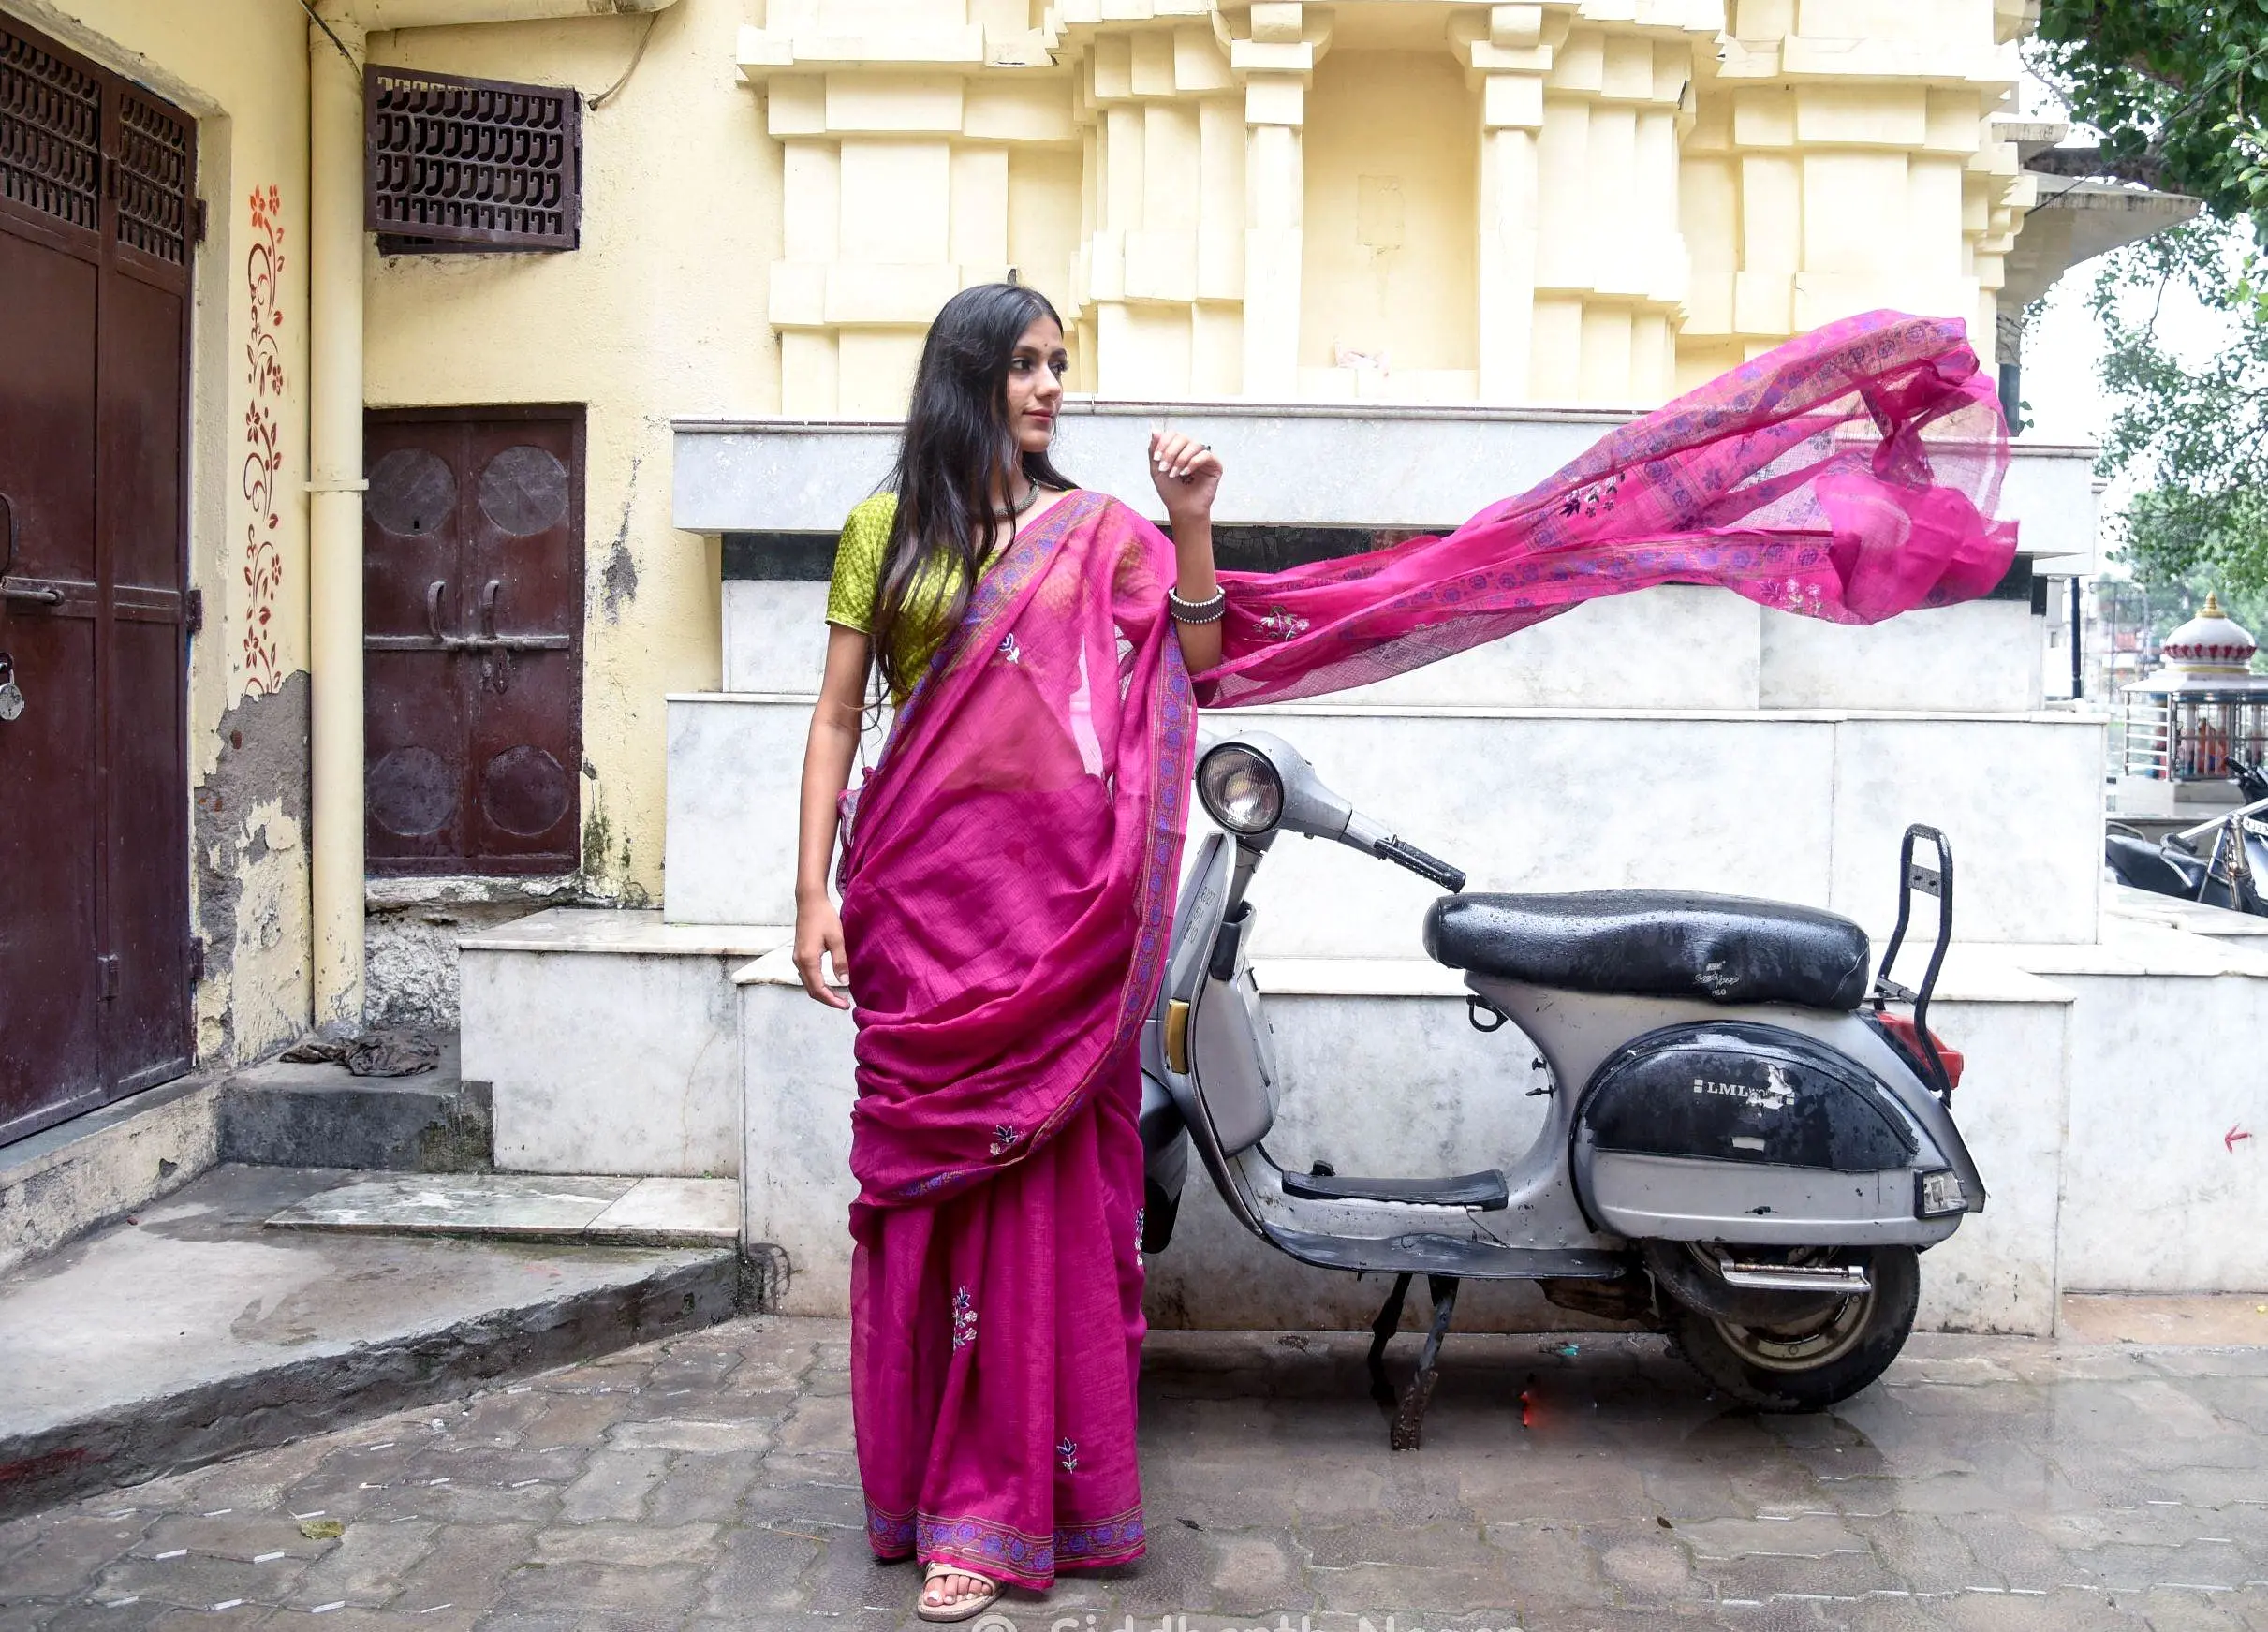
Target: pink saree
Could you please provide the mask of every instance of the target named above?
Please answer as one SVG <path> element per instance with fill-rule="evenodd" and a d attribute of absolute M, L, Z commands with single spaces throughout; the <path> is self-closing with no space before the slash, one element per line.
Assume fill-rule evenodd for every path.
<path fill-rule="evenodd" d="M 858 1026 L 853 1144 L 853 1404 L 871 1545 L 878 1556 L 946 1561 L 1006 1581 L 1044 1589 L 1058 1569 L 1128 1562 L 1144 1549 L 1135 1445 L 1135 1391 L 1142 1333 L 1137 1032 L 1161 981 L 1194 757 L 1197 698 L 1219 707 L 1311 696 L 1404 671 L 1608 595 L 1666 582 L 1717 584 L 1768 606 L 1852 624 L 1976 597 L 2001 580 L 2014 553 L 2014 527 L 1991 518 L 2006 460 L 2005 426 L 1958 324 L 1875 313 L 1802 337 L 1610 435 L 1572 465 L 1447 536 L 1273 575 L 1229 574 L 1225 660 L 1192 687 L 1163 605 L 1175 566 L 1171 542 L 1113 498 L 1078 492 L 1029 524 L 979 585 L 963 622 L 897 715 L 883 756 L 854 799 L 839 875 Z"/>

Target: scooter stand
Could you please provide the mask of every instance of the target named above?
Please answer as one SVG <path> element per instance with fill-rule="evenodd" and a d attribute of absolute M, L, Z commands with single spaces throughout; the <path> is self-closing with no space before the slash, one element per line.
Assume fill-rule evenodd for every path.
<path fill-rule="evenodd" d="M 1421 1444 L 1423 1419 L 1437 1378 L 1438 1353 L 1451 1320 L 1460 1283 L 1458 1277 L 1428 1274 L 1428 1290 L 1434 1304 L 1434 1316 L 1420 1351 L 1417 1369 L 1406 1389 L 1397 1394 L 1385 1374 L 1384 1358 L 1387 1343 L 1397 1332 L 1412 1274 L 1400 1273 L 1372 1326 L 1373 1340 L 1367 1355 L 1374 1400 L 1390 1411 L 1390 1440 L 1392 1449 L 1417 1449 Z"/>

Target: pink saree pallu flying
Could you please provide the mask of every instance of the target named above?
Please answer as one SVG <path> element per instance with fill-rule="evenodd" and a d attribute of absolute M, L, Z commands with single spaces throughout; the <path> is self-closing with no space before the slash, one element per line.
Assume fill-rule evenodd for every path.
<path fill-rule="evenodd" d="M 1992 519 L 2007 461 L 2005 423 L 1958 324 L 1881 313 L 1835 324 L 1793 341 L 1613 434 L 1557 475 L 1447 535 L 1271 575 L 1228 573 L 1224 661 L 1191 685 L 1164 604 L 1176 567 L 1171 541 L 1113 498 L 1077 492 L 1029 523 L 975 590 L 966 615 L 897 715 L 880 761 L 850 801 L 839 877 L 858 1030 L 853 1141 L 853 1404 L 871 1545 L 879 1556 L 945 1561 L 1024 1587 L 1045 1588 L 1059 1569 L 1128 1562 L 1144 1550 L 1134 1435 L 1141 1310 L 1138 1031 L 1162 979 L 1196 743 L 1196 707 L 1274 703 L 1381 679 L 1497 638 L 1590 599 L 1665 582 L 1716 584 L 1766 606 L 1854 625 L 1985 595 L 2007 572 L 2014 525 Z"/>

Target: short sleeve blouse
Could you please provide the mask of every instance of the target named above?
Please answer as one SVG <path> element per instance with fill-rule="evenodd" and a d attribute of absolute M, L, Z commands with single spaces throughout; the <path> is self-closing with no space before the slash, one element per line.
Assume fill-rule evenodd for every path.
<path fill-rule="evenodd" d="M 870 633 L 890 535 L 896 509 L 895 494 L 882 493 L 864 500 L 849 512 L 840 535 L 831 580 L 825 621 L 862 633 Z"/>

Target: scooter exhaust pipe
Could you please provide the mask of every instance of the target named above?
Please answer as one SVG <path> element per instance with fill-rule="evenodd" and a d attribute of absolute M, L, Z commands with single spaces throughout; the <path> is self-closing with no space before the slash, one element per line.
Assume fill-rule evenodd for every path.
<path fill-rule="evenodd" d="M 1716 1262 L 1716 1273 L 1728 1286 L 1748 1290 L 1850 1295 L 1864 1294 L 1873 1288 L 1867 1271 L 1859 1266 L 1745 1263 L 1721 1256 Z"/>

